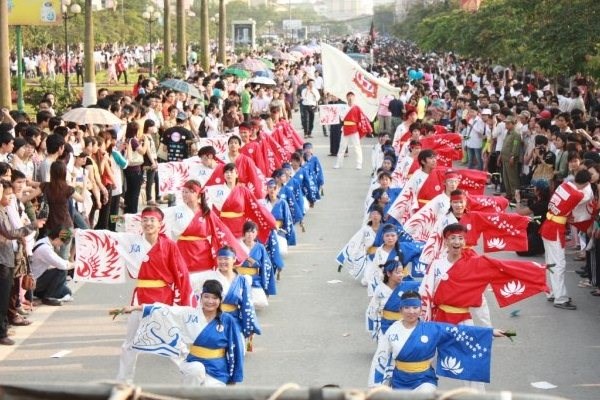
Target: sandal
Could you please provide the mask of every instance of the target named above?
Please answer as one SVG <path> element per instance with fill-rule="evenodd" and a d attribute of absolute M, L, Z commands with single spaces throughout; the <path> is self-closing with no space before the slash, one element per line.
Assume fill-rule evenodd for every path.
<path fill-rule="evenodd" d="M 27 326 L 31 324 L 32 322 L 26 319 L 21 316 L 17 316 L 14 320 L 10 321 L 9 324 L 15 326 Z"/>
<path fill-rule="evenodd" d="M 578 284 L 578 287 L 583 288 L 587 288 L 592 287 L 592 285 L 589 279 L 583 279 L 585 280 L 581 280 Z"/>
<path fill-rule="evenodd" d="M 600 289 L 596 289 L 596 290 L 590 292 L 592 296 L 600 297 Z"/>

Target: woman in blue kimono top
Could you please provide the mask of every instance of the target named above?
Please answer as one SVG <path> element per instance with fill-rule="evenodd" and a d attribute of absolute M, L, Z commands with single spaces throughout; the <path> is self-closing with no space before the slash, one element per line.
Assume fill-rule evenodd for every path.
<path fill-rule="evenodd" d="M 275 181 L 279 189 L 279 198 L 287 203 L 291 213 L 294 224 L 302 223 L 305 214 L 303 201 L 298 201 L 294 191 L 293 185 L 288 183 L 288 177 L 286 173 L 283 169 L 278 169 L 273 172 L 272 177 Z"/>
<path fill-rule="evenodd" d="M 382 225 L 383 215 L 383 209 L 378 206 L 374 206 L 370 212 L 369 221 L 359 229 L 337 255 L 336 260 L 339 272 L 343 266 L 347 269 L 351 276 L 357 279 L 362 277 L 368 262 L 372 260 L 377 248 L 373 244 L 378 231 Z M 366 282 L 363 282 L 364 286 L 366 286 Z"/>
<path fill-rule="evenodd" d="M 304 160 L 301 152 L 296 152 L 291 155 L 289 168 L 293 171 L 291 173 L 292 179 L 299 180 L 303 195 L 312 209 L 316 201 L 320 199 L 319 194 L 319 190 L 316 182 L 308 169 L 306 164 L 303 164 Z"/>
<path fill-rule="evenodd" d="M 238 274 L 250 276 L 252 280 L 251 288 L 252 302 L 256 308 L 263 308 L 268 306 L 267 296 L 276 294 L 275 278 L 273 265 L 265 247 L 259 242 L 256 239 L 258 229 L 256 224 L 251 221 L 246 221 L 243 226 L 243 236 L 241 242 L 242 247 L 248 252 L 249 256 L 237 269 Z"/>
<path fill-rule="evenodd" d="M 396 226 L 390 224 L 386 224 L 380 229 L 383 233 L 383 244 L 376 249 L 372 260 L 367 263 L 364 274 L 362 279 L 362 283 L 367 286 L 367 291 L 368 297 L 372 297 L 375 290 L 382 281 L 384 276 L 382 267 L 387 261 L 395 259 L 404 266 L 403 254 L 398 241 L 398 234 Z"/>
<path fill-rule="evenodd" d="M 235 254 L 230 246 L 224 246 L 217 252 L 217 270 L 205 272 L 197 275 L 196 283 L 199 287 L 194 287 L 195 292 L 206 281 L 212 279 L 219 281 L 223 287 L 224 295 L 223 302 L 220 309 L 225 313 L 230 314 L 237 322 L 241 332 L 245 338 L 249 338 L 254 334 L 261 334 L 260 328 L 251 296 L 251 288 L 252 278 L 247 275 L 240 275 L 234 267 Z"/>
<path fill-rule="evenodd" d="M 267 191 L 267 195 L 261 202 L 272 214 L 276 221 L 278 232 L 278 234 L 285 238 L 288 246 L 296 246 L 296 235 L 293 218 L 288 203 L 279 198 L 280 189 L 274 179 L 268 179 L 266 183 Z M 285 256 L 285 251 L 281 253 Z"/>
<path fill-rule="evenodd" d="M 408 273 L 398 261 L 394 259 L 386 262 L 383 266 L 384 275 L 383 280 L 376 288 L 366 311 L 366 322 L 367 330 L 371 335 L 372 339 L 379 340 L 379 338 L 393 322 L 400 319 L 400 315 L 397 311 L 399 306 L 394 309 L 390 310 L 388 304 L 397 302 L 397 300 L 390 302 L 392 294 L 399 300 L 401 295 L 406 291 L 410 290 L 417 291 L 420 284 L 412 280 Z M 383 324 L 384 320 L 386 325 L 384 330 Z"/>
<path fill-rule="evenodd" d="M 314 181 L 317 187 L 317 200 L 321 198 L 323 194 L 323 187 L 325 182 L 323 170 L 322 166 L 318 157 L 314 156 L 313 151 L 313 147 L 312 143 L 306 142 L 303 145 L 303 156 L 308 173 Z"/>
<path fill-rule="evenodd" d="M 403 319 L 393 323 L 379 341 L 377 350 L 372 362 L 368 386 L 388 385 L 395 389 L 410 390 L 424 392 L 434 392 L 437 388 L 438 375 L 456 379 L 483 382 L 490 382 L 490 374 L 492 338 L 505 336 L 503 331 L 497 329 L 431 322 L 421 322 L 419 318 L 421 311 L 421 299 L 417 292 L 409 291 L 402 295 L 400 312 Z M 431 364 L 437 353 L 437 365 L 435 370 Z"/>
<path fill-rule="evenodd" d="M 183 360 L 179 365 L 184 385 L 218 387 L 243 382 L 244 344 L 238 325 L 232 316 L 221 311 L 223 287 L 217 280 L 207 280 L 203 286 L 198 309 L 190 307 L 171 306 L 160 304 L 131 306 L 124 308 L 127 313 L 137 310 L 142 310 L 142 319 L 134 341 L 134 348 L 141 351 Z"/>

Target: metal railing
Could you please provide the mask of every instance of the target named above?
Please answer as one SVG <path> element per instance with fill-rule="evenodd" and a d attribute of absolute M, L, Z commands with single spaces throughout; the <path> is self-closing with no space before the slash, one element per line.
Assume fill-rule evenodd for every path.
<path fill-rule="evenodd" d="M 25 385 L 0 385 L 0 400 L 127 400 L 161 400 L 174 399 L 209 400 L 452 400 L 568 400 L 560 397 L 537 394 L 515 393 L 508 391 L 480 393 L 468 388 L 461 388 L 427 394 L 404 391 L 394 391 L 386 387 L 381 387 L 369 390 L 359 389 L 346 389 L 333 387 L 315 388 L 301 387 L 291 382 L 276 388 L 233 386 L 222 388 L 187 387 L 160 385 L 151 385 L 142 387 L 122 385 L 110 383 L 59 385 L 34 383 Z"/>

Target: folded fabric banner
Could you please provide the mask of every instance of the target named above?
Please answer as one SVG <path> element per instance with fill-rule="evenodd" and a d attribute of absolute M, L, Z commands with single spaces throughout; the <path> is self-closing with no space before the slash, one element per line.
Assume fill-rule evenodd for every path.
<path fill-rule="evenodd" d="M 332 94 L 341 99 L 345 100 L 347 92 L 351 91 L 355 94 L 356 102 L 371 121 L 375 118 L 379 105 L 379 99 L 387 95 L 398 96 L 400 89 L 392 86 L 363 69 L 359 64 L 340 50 L 332 46 L 322 43 L 321 50 L 324 85 L 324 91 Z"/>
<path fill-rule="evenodd" d="M 132 278 L 137 278 L 140 266 L 152 246 L 140 234 L 118 233 L 105 230 L 85 230 L 75 229 L 76 255 L 74 273 L 74 281 L 115 284 L 126 282 L 125 270 L 127 270 Z"/>

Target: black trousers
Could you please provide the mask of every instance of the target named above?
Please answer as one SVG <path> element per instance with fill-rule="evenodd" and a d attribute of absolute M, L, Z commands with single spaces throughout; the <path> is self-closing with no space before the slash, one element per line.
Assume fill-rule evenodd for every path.
<path fill-rule="evenodd" d="M 4 265 L 0 265 L 0 339 L 7 337 L 8 323 L 8 310 L 10 297 L 14 279 L 13 277 L 14 269 L 8 267 Z"/>
<path fill-rule="evenodd" d="M 108 193 L 107 202 L 103 204 L 99 211 L 98 221 L 94 229 L 99 230 L 104 230 L 108 229 L 109 225 L 110 211 L 110 201 L 112 197 L 112 189 L 108 189 Z"/>
<path fill-rule="evenodd" d="M 54 268 L 45 271 L 36 281 L 36 288 L 34 292 L 35 296 L 42 299 L 49 299 L 47 298 L 59 299 L 71 293 L 71 291 L 67 286 L 66 281 L 67 275 L 67 271 Z"/>
<path fill-rule="evenodd" d="M 330 125 L 329 142 L 330 140 L 330 150 L 329 154 L 333 155 L 337 155 L 339 148 L 341 139 L 342 131 L 342 125 L 340 124 L 336 124 L 334 125 Z"/>
<path fill-rule="evenodd" d="M 302 122 L 303 131 L 305 136 L 311 135 L 313 130 L 315 114 L 315 108 L 317 107 L 312 106 L 308 106 L 300 105 L 301 116 Z"/>
<path fill-rule="evenodd" d="M 124 213 L 137 213 L 140 194 L 143 181 L 143 171 L 139 168 L 126 168 L 124 172 L 127 188 L 124 194 L 125 206 Z"/>

